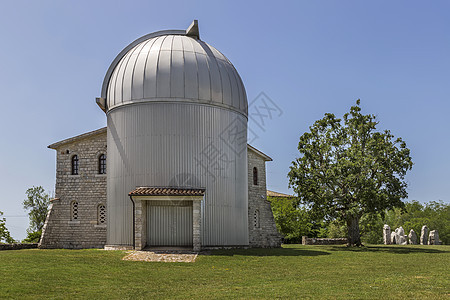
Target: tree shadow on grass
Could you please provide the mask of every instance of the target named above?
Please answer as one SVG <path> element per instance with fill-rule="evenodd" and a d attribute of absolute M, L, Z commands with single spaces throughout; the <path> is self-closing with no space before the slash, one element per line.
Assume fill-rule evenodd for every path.
<path fill-rule="evenodd" d="M 386 246 L 368 245 L 370 246 L 357 247 L 335 246 L 331 246 L 327 248 L 327 250 L 334 251 L 341 251 L 364 252 L 381 252 L 399 254 L 424 253 L 449 253 L 449 251 L 442 249 L 430 248 L 426 248 L 430 246 L 399 246 L 401 245 L 395 246 Z"/>
<path fill-rule="evenodd" d="M 328 255 L 332 254 L 323 250 L 316 250 L 296 248 L 251 248 L 249 249 L 240 249 L 218 250 L 211 250 L 201 254 L 221 256 L 233 256 L 237 255 L 244 256 L 315 256 Z"/>

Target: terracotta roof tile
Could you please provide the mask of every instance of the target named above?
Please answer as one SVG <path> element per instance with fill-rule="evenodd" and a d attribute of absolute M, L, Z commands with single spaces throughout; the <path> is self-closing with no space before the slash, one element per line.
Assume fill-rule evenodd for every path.
<path fill-rule="evenodd" d="M 204 196 L 205 192 L 205 188 L 178 188 L 158 187 L 139 187 L 129 193 L 129 196 Z"/>
<path fill-rule="evenodd" d="M 281 193 L 276 192 L 268 190 L 267 189 L 267 194 L 265 194 L 269 197 L 280 197 L 291 198 L 295 198 L 295 196 Z"/>

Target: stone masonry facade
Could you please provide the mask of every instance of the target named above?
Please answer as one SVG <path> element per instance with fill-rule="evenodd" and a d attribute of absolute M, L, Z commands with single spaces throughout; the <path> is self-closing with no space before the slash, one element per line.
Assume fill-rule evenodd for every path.
<path fill-rule="evenodd" d="M 248 213 L 249 245 L 251 247 L 281 247 L 282 238 L 277 230 L 270 203 L 267 199 L 266 176 L 266 170 L 265 165 L 266 159 L 255 151 L 249 149 L 248 154 Z M 254 181 L 254 176 L 256 175 L 256 183 Z M 256 174 L 254 172 L 254 168 L 256 168 Z"/>
<path fill-rule="evenodd" d="M 92 248 L 103 248 L 106 242 L 106 224 L 105 219 L 99 220 L 99 210 L 106 211 L 106 174 L 99 174 L 99 156 L 106 153 L 106 128 L 105 128 L 48 146 L 57 151 L 55 197 L 51 203 L 40 243 L 40 248 L 67 248 L 71 249 Z M 76 154 L 78 158 L 78 175 L 72 175 L 72 158 Z M 76 216 L 74 219 L 74 202 L 76 202 Z"/>
<path fill-rule="evenodd" d="M 70 249 L 93 248 L 104 248 L 106 243 L 106 221 L 99 218 L 99 211 L 102 207 L 106 211 L 107 200 L 106 195 L 106 174 L 99 174 L 99 157 L 107 152 L 106 127 L 76 137 L 67 139 L 48 146 L 57 151 L 55 196 L 50 205 L 39 247 L 44 248 L 66 248 Z M 266 179 L 265 162 L 271 159 L 249 146 L 248 153 L 248 191 L 249 247 L 279 247 L 281 243 L 281 237 L 276 228 L 270 204 L 266 195 Z M 78 158 L 78 175 L 72 175 L 72 159 L 75 154 Z M 135 236 L 136 246 L 143 247 L 144 237 L 137 231 Z M 136 203 L 136 219 L 140 218 L 143 207 Z M 195 236 L 194 248 L 200 248 L 199 236 Z M 255 185 L 253 179 L 255 166 L 257 170 L 257 184 Z M 194 212 L 200 210 L 200 203 L 194 203 Z M 74 218 L 74 205 L 76 201 L 76 218 Z M 194 223 L 194 227 L 200 227 L 200 223 Z"/>

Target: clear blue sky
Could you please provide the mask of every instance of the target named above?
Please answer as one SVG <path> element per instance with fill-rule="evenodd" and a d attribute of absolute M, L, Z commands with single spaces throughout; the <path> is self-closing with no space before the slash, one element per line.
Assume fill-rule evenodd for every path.
<path fill-rule="evenodd" d="M 47 191 L 53 191 L 55 182 L 55 151 L 46 147 L 51 143 L 105 126 L 105 115 L 94 102 L 99 95 L 104 75 L 115 56 L 132 41 L 150 32 L 167 29 L 186 29 L 194 18 L 199 20 L 201 38 L 224 53 L 236 67 L 244 81 L 250 102 L 261 92 L 267 94 L 283 112 L 267 121 L 263 130 L 250 121 L 250 128 L 259 136 L 252 144 L 273 158 L 273 162 L 268 163 L 268 189 L 289 193 L 287 175 L 291 161 L 298 156 L 297 145 L 299 136 L 316 120 L 328 111 L 340 116 L 360 97 L 364 113 L 376 114 L 380 122 L 379 129 L 390 129 L 394 135 L 402 137 L 410 147 L 415 165 L 407 177 L 409 198 L 424 202 L 435 200 L 450 202 L 449 114 L 450 108 L 450 3 L 446 1 L 273 1 L 51 1 L 3 1 L 0 22 L 1 63 L 0 68 L 1 113 L 0 124 L 1 141 L 0 154 L 0 210 L 5 213 L 8 227 L 15 239 L 24 239 L 28 221 L 21 205 L 28 187 L 41 184 Z"/>

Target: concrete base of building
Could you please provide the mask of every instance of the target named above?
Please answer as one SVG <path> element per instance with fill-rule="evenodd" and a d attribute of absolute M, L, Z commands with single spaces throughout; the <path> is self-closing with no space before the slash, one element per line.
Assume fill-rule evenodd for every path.
<path fill-rule="evenodd" d="M 105 245 L 104 248 L 104 250 L 133 250 L 133 246 L 127 245 Z"/>

